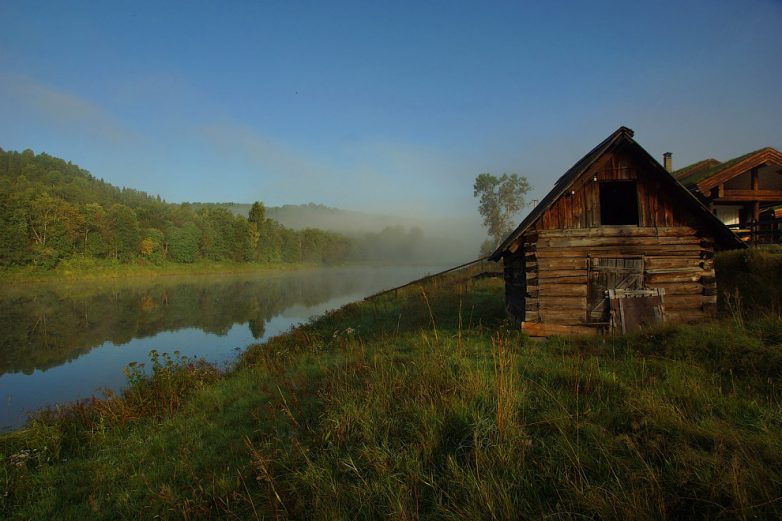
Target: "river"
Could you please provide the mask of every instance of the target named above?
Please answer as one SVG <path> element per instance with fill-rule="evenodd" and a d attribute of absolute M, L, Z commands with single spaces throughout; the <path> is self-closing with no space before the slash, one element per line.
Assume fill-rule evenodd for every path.
<path fill-rule="evenodd" d="M 124 369 L 130 362 L 148 362 L 150 350 L 204 358 L 220 366 L 229 366 L 248 345 L 261 342 L 315 316 L 378 292 L 444 269 L 440 267 L 379 267 L 358 266 L 229 276 L 169 277 L 91 282 L 64 282 L 48 284 L 0 286 L 0 431 L 23 426 L 30 411 L 100 394 L 103 389 L 120 391 L 126 383 Z"/>

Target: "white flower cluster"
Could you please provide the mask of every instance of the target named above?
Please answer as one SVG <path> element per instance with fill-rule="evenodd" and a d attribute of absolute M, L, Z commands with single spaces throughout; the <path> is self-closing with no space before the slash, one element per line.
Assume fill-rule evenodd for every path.
<path fill-rule="evenodd" d="M 349 336 L 353 335 L 356 331 L 357 330 L 351 327 L 347 327 L 342 333 L 339 329 L 335 330 L 332 336 L 333 338 L 337 338 L 342 334 Z"/>
<path fill-rule="evenodd" d="M 9 456 L 9 460 L 12 465 L 18 468 L 23 468 L 32 458 L 40 462 L 44 460 L 48 462 L 51 458 L 48 454 L 48 447 L 45 446 L 41 449 L 23 449 Z"/>

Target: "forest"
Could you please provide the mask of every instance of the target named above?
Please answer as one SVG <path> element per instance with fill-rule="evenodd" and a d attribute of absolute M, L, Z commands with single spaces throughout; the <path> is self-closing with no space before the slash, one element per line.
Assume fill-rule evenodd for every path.
<path fill-rule="evenodd" d="M 119 188 L 96 177 L 73 163 L 43 153 L 7 151 L 0 148 L 0 267 L 31 266 L 47 270 L 52 269 L 65 259 L 103 259 L 115 263 L 195 263 L 201 260 L 239 262 L 282 263 L 335 263 L 345 261 L 376 261 L 395 257 L 415 261 L 417 249 L 425 240 L 420 229 L 391 226 L 377 232 L 351 237 L 336 232 L 310 228 L 294 230 L 267 216 L 262 202 L 253 203 L 246 217 L 216 205 L 175 204 L 132 188 Z"/>

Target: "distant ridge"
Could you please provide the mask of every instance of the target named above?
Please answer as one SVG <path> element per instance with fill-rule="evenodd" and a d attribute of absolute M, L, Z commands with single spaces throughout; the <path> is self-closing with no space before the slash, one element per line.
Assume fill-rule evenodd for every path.
<path fill-rule="evenodd" d="M 292 204 L 266 208 L 266 215 L 288 228 L 299 230 L 309 228 L 315 228 L 353 235 L 379 231 L 387 227 L 400 226 L 414 226 L 419 224 L 411 220 L 398 216 L 374 214 L 336 208 L 310 202 L 312 203 L 296 205 Z M 205 206 L 216 206 L 225 208 L 235 214 L 248 217 L 251 204 L 227 202 L 225 203 L 191 203 L 195 209 Z"/>

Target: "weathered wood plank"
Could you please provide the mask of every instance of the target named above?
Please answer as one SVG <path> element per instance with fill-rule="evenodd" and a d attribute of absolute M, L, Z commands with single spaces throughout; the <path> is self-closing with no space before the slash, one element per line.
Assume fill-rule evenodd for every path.
<path fill-rule="evenodd" d="M 564 336 L 595 336 L 599 331 L 593 327 L 578 326 L 528 322 L 523 322 L 521 326 L 522 331 L 530 336 L 537 337 L 545 337 L 557 335 Z"/>
<path fill-rule="evenodd" d="M 637 204 L 637 208 L 639 219 L 639 225 L 644 227 L 649 226 L 648 212 L 648 208 L 650 203 L 647 199 L 645 187 L 643 183 L 636 182 Z"/>
<path fill-rule="evenodd" d="M 613 236 L 605 237 L 577 237 L 569 238 L 565 237 L 540 239 L 537 243 L 537 250 L 540 251 L 552 248 L 591 248 L 603 246 L 622 246 L 627 244 L 631 244 L 641 246 L 658 246 L 681 245 L 703 246 L 713 244 L 709 241 L 695 236 L 682 236 L 678 237 L 674 236 L 652 237 L 654 236 L 618 237 Z"/>
<path fill-rule="evenodd" d="M 559 279 L 565 277 L 582 277 L 586 278 L 588 270 L 584 268 L 582 269 L 549 269 L 537 271 L 536 274 L 532 272 L 527 272 L 527 279 L 534 277 L 545 279 Z"/>
<path fill-rule="evenodd" d="M 670 295 L 693 295 L 702 294 L 703 286 L 699 283 L 676 282 L 672 283 L 658 283 L 653 286 L 647 284 L 647 286 L 664 289 L 666 298 Z"/>
<path fill-rule="evenodd" d="M 566 270 L 587 269 L 587 259 L 586 255 L 581 257 L 554 257 L 543 260 L 538 259 L 536 262 L 527 264 L 528 270 L 535 270 L 541 272 L 548 270 Z"/>
<path fill-rule="evenodd" d="M 560 229 L 547 229 L 538 231 L 539 239 L 546 239 L 560 237 L 566 237 L 570 238 L 581 237 L 673 237 L 694 236 L 698 234 L 697 230 L 691 227 L 686 226 L 674 227 L 663 227 L 607 226 L 602 227 L 583 229 L 572 229 L 568 230 Z"/>
<path fill-rule="evenodd" d="M 678 268 L 686 267 L 697 268 L 702 268 L 706 266 L 707 261 L 703 260 L 699 256 L 685 257 L 650 256 L 645 259 L 645 267 L 648 269 L 655 269 Z"/>
<path fill-rule="evenodd" d="M 572 311 L 542 310 L 542 309 L 538 311 L 541 321 L 545 323 L 569 325 L 586 325 L 587 323 L 585 313 L 578 311 Z"/>
<path fill-rule="evenodd" d="M 652 287 L 658 287 L 663 284 L 668 283 L 677 283 L 700 282 L 703 271 L 691 271 L 693 272 L 677 273 L 671 273 L 651 274 L 645 277 L 645 284 Z"/>
<path fill-rule="evenodd" d="M 590 248 L 565 248 L 559 249 L 549 248 L 537 251 L 536 256 L 537 260 L 572 257 L 586 257 L 588 253 L 595 257 L 616 257 L 626 255 L 630 255 L 639 256 L 643 255 L 652 256 L 656 255 L 677 256 L 690 256 L 703 255 L 704 250 L 697 246 L 690 245 L 650 246 L 637 245 L 630 243 L 625 245 L 605 246 Z"/>
<path fill-rule="evenodd" d="M 535 304 L 542 308 L 556 309 L 556 306 L 560 306 L 564 309 L 577 309 L 586 310 L 586 298 L 577 296 L 565 296 L 551 295 L 545 296 L 541 295 Z"/>
<path fill-rule="evenodd" d="M 537 290 L 541 299 L 547 296 L 563 296 L 586 297 L 587 293 L 587 288 L 586 284 L 558 284 L 554 283 L 548 284 L 541 281 L 540 285 L 536 287 L 529 286 L 528 292 Z"/>
<path fill-rule="evenodd" d="M 626 238 L 616 239 L 611 238 L 607 239 L 597 239 L 593 242 L 588 239 L 578 239 L 584 244 L 567 244 L 563 242 L 558 245 L 546 245 L 542 242 L 538 243 L 535 255 L 568 252 L 576 252 L 585 255 L 599 256 L 603 253 L 630 248 L 637 250 L 654 252 L 660 256 L 666 256 L 668 251 L 677 252 L 690 251 L 693 256 L 698 256 L 703 249 L 709 251 L 713 249 L 709 245 L 705 246 L 696 242 L 690 241 L 671 243 L 660 242 L 649 238 Z"/>
<path fill-rule="evenodd" d="M 646 269 L 644 274 L 651 275 L 658 274 L 681 273 L 690 273 L 695 272 L 702 273 L 707 272 L 698 266 L 685 266 L 687 267 L 668 268 L 664 268 Z"/>
<path fill-rule="evenodd" d="M 576 305 L 570 306 L 562 306 L 551 304 L 542 303 L 538 306 L 529 305 L 525 306 L 525 311 L 539 313 L 545 315 L 551 312 L 563 312 L 568 313 L 570 317 L 586 317 L 586 310 L 582 307 Z"/>
<path fill-rule="evenodd" d="M 660 202 L 658 197 L 652 197 L 650 203 L 649 219 L 648 224 L 655 226 L 660 226 L 664 224 L 660 220 L 658 216 L 660 212 Z M 655 186 L 651 187 L 650 193 L 661 193 L 659 189 L 659 183 L 655 183 Z"/>
<path fill-rule="evenodd" d="M 582 284 L 587 284 L 587 274 L 585 270 L 584 273 L 580 275 L 560 276 L 550 277 L 547 272 L 542 272 L 539 277 L 527 279 L 529 284 L 538 286 L 542 283 Z"/>

